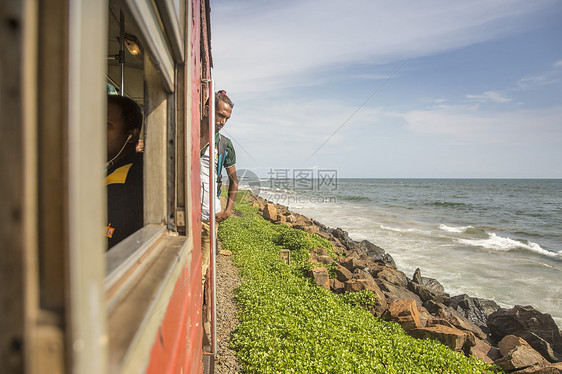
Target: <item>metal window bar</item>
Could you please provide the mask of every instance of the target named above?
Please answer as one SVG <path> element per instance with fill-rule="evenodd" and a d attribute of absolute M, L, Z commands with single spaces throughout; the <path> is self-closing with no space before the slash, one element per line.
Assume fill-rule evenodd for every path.
<path fill-rule="evenodd" d="M 210 240 L 210 259 L 211 269 L 210 273 L 211 283 L 210 287 L 211 297 L 211 334 L 212 338 L 211 343 L 211 355 L 216 356 L 216 245 L 217 241 L 216 234 L 216 221 L 215 212 L 216 190 L 215 150 L 215 107 L 214 80 L 211 78 L 209 86 L 209 117 L 209 196 Z"/>

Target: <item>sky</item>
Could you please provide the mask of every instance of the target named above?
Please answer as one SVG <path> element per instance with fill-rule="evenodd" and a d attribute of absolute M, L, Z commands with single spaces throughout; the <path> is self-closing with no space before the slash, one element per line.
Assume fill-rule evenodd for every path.
<path fill-rule="evenodd" d="M 284 170 L 336 170 L 339 178 L 562 178 L 562 0 L 475 0 L 461 1 L 439 0 L 284 0 L 211 0 L 211 39 L 216 89 L 225 89 L 234 104 L 233 113 L 223 132 L 233 140 L 237 156 L 237 169 L 249 169 L 264 179 Z"/>

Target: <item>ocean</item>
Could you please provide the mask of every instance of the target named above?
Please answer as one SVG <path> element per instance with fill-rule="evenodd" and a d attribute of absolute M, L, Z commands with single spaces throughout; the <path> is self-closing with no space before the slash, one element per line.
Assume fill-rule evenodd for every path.
<path fill-rule="evenodd" d="M 495 300 L 500 306 L 510 308 L 514 305 L 532 305 L 542 312 L 551 314 L 558 325 L 562 327 L 562 180 L 460 179 L 332 179 L 329 184 L 317 179 L 297 183 L 293 180 L 268 179 L 252 185 L 252 190 L 268 200 L 287 206 L 294 211 L 314 219 L 330 227 L 345 229 L 354 240 L 367 240 L 383 248 L 392 255 L 399 269 L 411 277 L 418 266 L 423 276 L 437 279 L 451 296 L 465 293 L 471 296 Z"/>

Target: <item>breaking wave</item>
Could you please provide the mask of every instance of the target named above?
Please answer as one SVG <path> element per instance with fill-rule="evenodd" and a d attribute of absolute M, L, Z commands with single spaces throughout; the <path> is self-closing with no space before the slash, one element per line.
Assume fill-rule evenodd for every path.
<path fill-rule="evenodd" d="M 560 254 L 543 249 L 539 244 L 529 241 L 523 242 L 509 238 L 499 236 L 494 233 L 490 233 L 488 238 L 482 239 L 456 239 L 461 244 L 483 248 L 485 249 L 503 252 L 507 252 L 513 250 L 521 249 L 544 255 L 551 257 L 558 257 Z"/>

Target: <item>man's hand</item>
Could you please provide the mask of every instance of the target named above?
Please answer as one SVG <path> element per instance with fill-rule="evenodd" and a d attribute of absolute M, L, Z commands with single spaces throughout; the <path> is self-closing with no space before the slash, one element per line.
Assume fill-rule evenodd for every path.
<path fill-rule="evenodd" d="M 226 168 L 227 173 L 229 180 L 228 198 L 225 210 L 215 215 L 217 223 L 218 223 L 224 220 L 233 215 L 233 209 L 236 198 L 238 187 L 238 180 L 236 174 L 236 169 L 234 165 L 233 166 Z"/>
<path fill-rule="evenodd" d="M 216 222 L 219 223 L 223 221 L 233 215 L 232 211 L 222 211 L 224 212 L 217 213 L 215 217 L 216 217 Z"/>

